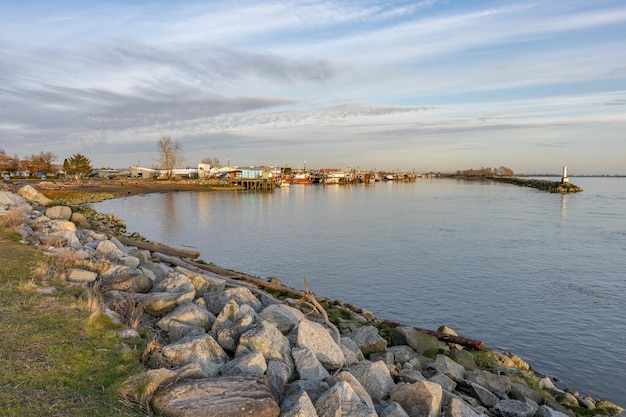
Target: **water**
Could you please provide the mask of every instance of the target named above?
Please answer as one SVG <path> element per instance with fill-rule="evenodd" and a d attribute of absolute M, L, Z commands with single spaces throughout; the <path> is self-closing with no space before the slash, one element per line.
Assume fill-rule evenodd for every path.
<path fill-rule="evenodd" d="M 176 247 L 192 247 L 202 253 L 202 260 L 262 277 L 276 276 L 289 286 L 302 289 L 304 275 L 315 294 L 349 302 L 372 311 L 378 317 L 426 328 L 447 324 L 463 336 L 486 341 L 487 346 L 509 349 L 530 363 L 534 369 L 562 379 L 563 386 L 626 406 L 626 335 L 624 305 L 626 290 L 626 178 L 575 178 L 571 181 L 585 189 L 583 193 L 563 196 L 505 184 L 436 179 L 413 182 L 347 186 L 294 186 L 268 193 L 240 192 L 214 192 L 155 194 L 106 201 L 93 205 L 97 210 L 116 214 L 127 222 L 128 230 Z"/>

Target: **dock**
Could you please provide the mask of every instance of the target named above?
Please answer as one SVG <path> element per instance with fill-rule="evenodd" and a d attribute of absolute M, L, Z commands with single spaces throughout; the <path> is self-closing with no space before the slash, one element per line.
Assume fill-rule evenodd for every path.
<path fill-rule="evenodd" d="M 246 190 L 267 191 L 275 189 L 277 187 L 277 183 L 273 179 L 269 179 L 261 178 L 263 179 L 245 178 L 238 177 L 230 179 L 230 183 L 234 185 L 239 186 Z"/>

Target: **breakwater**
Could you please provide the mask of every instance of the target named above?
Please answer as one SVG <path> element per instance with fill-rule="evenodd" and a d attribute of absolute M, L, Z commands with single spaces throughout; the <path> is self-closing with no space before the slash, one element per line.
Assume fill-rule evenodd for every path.
<path fill-rule="evenodd" d="M 220 407 L 210 415 L 235 415 L 224 413 L 231 407 L 248 407 L 261 415 L 295 415 L 305 408 L 311 416 L 335 415 L 338 409 L 353 416 L 403 415 L 437 415 L 443 410 L 448 416 L 487 414 L 506 416 L 522 411 L 527 415 L 581 414 L 592 408 L 601 414 L 614 415 L 622 409 L 609 403 L 580 396 L 574 392 L 556 389 L 548 378 L 537 377 L 526 363 L 513 354 L 493 351 L 473 352 L 445 343 L 406 326 L 388 327 L 366 314 L 351 315 L 347 309 L 327 319 L 319 308 L 312 313 L 306 296 L 299 300 L 280 302 L 275 295 L 234 281 L 227 271 L 216 276 L 190 262 L 151 251 L 89 229 L 72 229 L 69 220 L 73 215 L 68 208 L 34 209 L 19 202 L 15 205 L 28 212 L 29 226 L 20 230 L 24 239 L 34 243 L 54 240 L 53 254 L 68 245 L 81 253 L 86 259 L 66 273 L 67 281 L 89 285 L 96 282 L 100 283 L 110 311 L 119 311 L 131 300 L 141 302 L 147 321 L 154 324 L 164 335 L 145 355 L 150 369 L 128 383 L 126 394 L 140 402 L 147 402 L 165 415 L 186 415 L 179 407 Z M 119 337 L 139 337 L 130 327 L 121 333 Z M 208 393 L 225 390 L 231 395 L 212 398 Z M 297 312 L 304 307 L 308 317 Z"/>
<path fill-rule="evenodd" d="M 583 189 L 569 182 L 553 181 L 534 179 L 528 179 L 512 177 L 491 177 L 490 179 L 494 181 L 516 185 L 524 187 L 528 187 L 552 193 L 568 194 L 582 192 Z"/>

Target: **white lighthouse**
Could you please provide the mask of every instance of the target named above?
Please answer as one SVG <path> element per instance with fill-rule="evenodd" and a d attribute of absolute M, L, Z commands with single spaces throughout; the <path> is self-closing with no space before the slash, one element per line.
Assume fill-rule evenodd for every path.
<path fill-rule="evenodd" d="M 563 166 L 562 183 L 568 183 L 569 181 L 569 179 L 567 175 L 567 167 L 565 166 Z"/>

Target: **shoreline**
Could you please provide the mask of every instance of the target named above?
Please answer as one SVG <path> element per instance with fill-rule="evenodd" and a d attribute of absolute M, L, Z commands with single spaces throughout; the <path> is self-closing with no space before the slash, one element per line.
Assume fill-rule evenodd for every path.
<path fill-rule="evenodd" d="M 111 184 L 93 183 L 70 189 L 65 188 L 64 190 L 58 189 L 60 191 L 65 191 L 68 195 L 76 192 L 83 193 L 110 193 L 119 194 L 118 197 L 124 197 L 128 195 L 137 195 L 158 192 L 156 193 L 183 191 L 212 191 L 212 189 L 206 186 L 197 184 L 189 183 L 172 182 L 168 183 L 155 183 L 157 186 L 146 187 L 145 184 L 137 184 L 133 181 L 134 184 L 127 183 Z M 247 275 L 254 278 L 253 275 L 238 272 L 234 270 L 219 268 L 220 269 L 231 272 L 235 274 Z M 49 194 L 50 188 L 43 187 L 39 189 L 45 194 Z M 486 347 L 491 350 L 499 350 L 493 347 Z M 533 370 L 539 376 L 541 372 Z M 150 181 L 150 186 L 154 183 Z"/>

